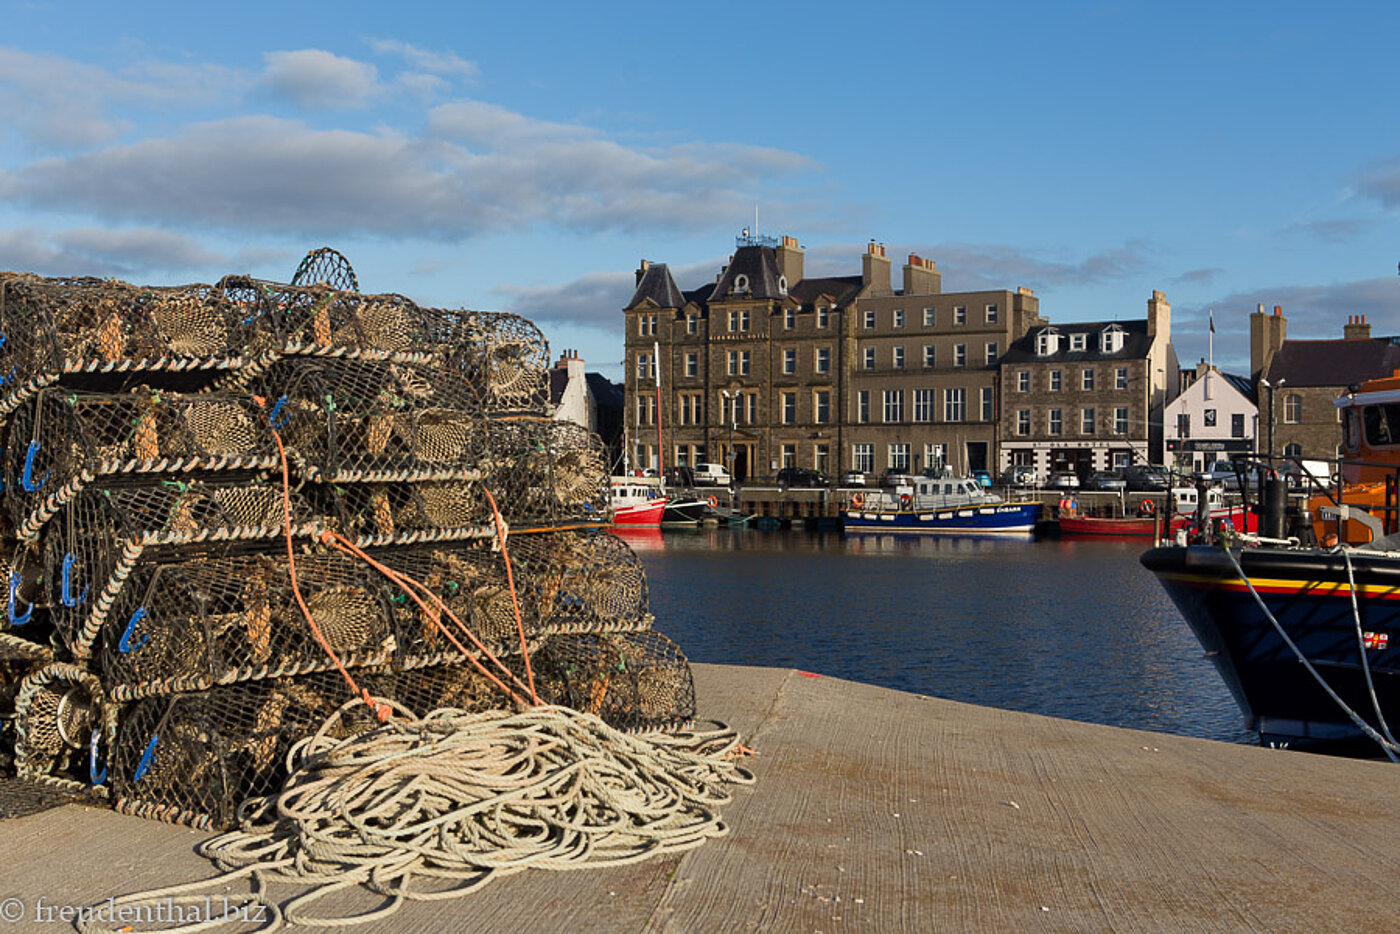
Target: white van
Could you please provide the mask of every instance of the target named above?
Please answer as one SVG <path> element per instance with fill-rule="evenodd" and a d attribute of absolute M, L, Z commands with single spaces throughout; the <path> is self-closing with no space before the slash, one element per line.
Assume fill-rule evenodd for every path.
<path fill-rule="evenodd" d="M 726 486 L 730 485 L 732 478 L 722 465 L 710 463 L 696 463 L 693 468 L 695 486 L 707 485 Z"/>

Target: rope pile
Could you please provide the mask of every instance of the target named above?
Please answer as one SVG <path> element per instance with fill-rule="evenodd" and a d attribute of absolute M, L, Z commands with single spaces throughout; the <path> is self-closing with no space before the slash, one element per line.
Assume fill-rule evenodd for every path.
<path fill-rule="evenodd" d="M 372 730 L 391 707 L 412 718 L 447 707 L 471 714 L 561 704 L 629 732 L 674 730 L 694 719 L 694 688 L 685 654 L 651 625 L 644 574 L 634 554 L 610 533 L 606 456 L 596 434 L 552 418 L 544 385 L 549 349 L 536 326 L 512 314 L 423 308 L 399 294 L 363 295 L 343 256 L 322 249 L 308 256 L 289 285 L 230 275 L 216 284 L 153 289 L 114 281 L 0 274 L 0 447 L 4 454 L 0 544 L 12 557 L 0 644 L 0 751 L 24 778 L 105 795 L 121 811 L 213 830 L 234 827 L 242 801 L 275 793 L 288 776 L 288 752 L 346 703 L 361 699 L 359 716 L 340 715 L 333 740 Z"/>

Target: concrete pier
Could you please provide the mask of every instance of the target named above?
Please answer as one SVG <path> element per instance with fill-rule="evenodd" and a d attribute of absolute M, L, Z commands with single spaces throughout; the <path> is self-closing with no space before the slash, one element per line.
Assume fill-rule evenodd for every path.
<path fill-rule="evenodd" d="M 748 762 L 759 778 L 723 809 L 730 835 L 682 855 L 616 869 L 516 874 L 459 900 L 409 904 L 394 917 L 355 930 L 378 932 L 572 931 L 1189 932 L 1382 931 L 1395 929 L 1400 859 L 1400 770 L 1387 763 L 1327 758 L 1107 727 L 971 706 L 786 670 L 696 665 L 700 713 L 735 725 L 759 754 Z M 192 852 L 195 831 L 67 804 L 0 824 L 0 899 L 16 898 L 26 911 L 21 922 L 0 921 L 0 933 L 67 929 L 34 914 L 39 906 L 89 905 L 122 893 L 212 876 L 210 865 Z"/>

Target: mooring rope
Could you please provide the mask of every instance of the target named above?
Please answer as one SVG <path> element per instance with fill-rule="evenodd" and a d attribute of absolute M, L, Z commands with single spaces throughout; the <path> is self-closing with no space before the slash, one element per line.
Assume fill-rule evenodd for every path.
<path fill-rule="evenodd" d="M 348 926 L 384 918 L 408 902 L 462 897 L 499 877 L 529 868 L 562 870 L 624 864 L 692 848 L 728 832 L 716 809 L 732 800 L 724 785 L 753 782 L 753 775 L 733 760 L 747 751 L 726 726 L 666 734 L 632 735 L 616 730 L 597 717 L 568 708 L 539 706 L 519 713 L 438 710 L 419 720 L 400 707 L 395 718 L 367 733 L 345 739 L 332 738 L 352 700 L 288 753 L 289 776 L 277 796 L 250 800 L 240 808 L 244 828 L 211 838 L 197 848 L 224 873 L 209 879 L 122 896 L 77 922 L 83 934 L 116 934 L 98 920 L 130 905 L 126 918 L 162 904 L 203 904 L 203 890 L 220 890 L 247 876 L 251 893 L 214 899 L 232 906 L 228 919 L 199 918 L 184 926 L 161 926 L 163 934 L 188 934 L 252 916 L 245 906 L 259 906 L 268 932 L 289 924 Z M 312 907 L 327 896 L 360 885 L 386 898 L 382 904 L 354 915 L 313 915 Z M 269 897 L 267 886 L 276 883 L 311 888 L 281 904 Z"/>

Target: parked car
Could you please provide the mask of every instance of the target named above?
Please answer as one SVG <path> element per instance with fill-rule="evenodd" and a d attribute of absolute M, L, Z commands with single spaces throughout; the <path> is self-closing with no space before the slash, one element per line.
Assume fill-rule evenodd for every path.
<path fill-rule="evenodd" d="M 1146 464 L 1128 465 L 1123 470 L 1123 475 L 1127 492 L 1165 492 L 1170 486 L 1168 470 L 1164 466 Z"/>
<path fill-rule="evenodd" d="M 1056 489 L 1065 490 L 1078 489 L 1081 485 L 1077 474 L 1072 471 L 1058 471 L 1051 474 L 1046 484 L 1046 489 Z"/>
<path fill-rule="evenodd" d="M 1209 483 L 1227 491 L 1238 491 L 1240 487 L 1240 481 L 1231 461 L 1215 461 L 1203 473 Z"/>
<path fill-rule="evenodd" d="M 780 470 L 777 476 L 778 486 L 787 487 L 822 487 L 828 485 L 828 479 L 818 471 L 806 468 L 794 467 L 787 467 Z"/>
<path fill-rule="evenodd" d="M 1013 465 L 1003 472 L 1001 479 L 1001 483 L 1006 486 L 1035 486 L 1037 479 L 1035 469 L 1030 465 L 1020 464 L 1022 465 Z"/>
<path fill-rule="evenodd" d="M 914 483 L 914 478 L 907 471 L 895 469 L 889 469 L 881 476 L 881 485 L 885 487 L 892 487 L 910 485 Z"/>
<path fill-rule="evenodd" d="M 732 481 L 731 475 L 722 465 L 710 463 L 697 463 L 693 469 L 695 486 L 707 485 L 728 486 Z"/>
<path fill-rule="evenodd" d="M 867 477 L 865 472 L 852 470 L 844 474 L 842 478 L 841 485 L 846 487 L 863 486 L 867 485 Z"/>
<path fill-rule="evenodd" d="M 1121 472 L 1114 470 L 1095 472 L 1084 483 L 1082 487 L 1086 490 L 1106 492 L 1123 492 L 1126 488 L 1126 482 Z"/>
<path fill-rule="evenodd" d="M 983 487 L 988 488 L 992 486 L 992 479 L 988 471 L 984 470 L 977 470 L 972 472 L 972 478 L 978 482 Z"/>

